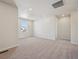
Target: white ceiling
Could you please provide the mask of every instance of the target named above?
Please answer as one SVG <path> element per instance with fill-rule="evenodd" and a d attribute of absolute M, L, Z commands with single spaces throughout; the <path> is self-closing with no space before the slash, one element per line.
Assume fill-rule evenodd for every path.
<path fill-rule="evenodd" d="M 77 2 L 79 1 L 75 0 L 64 0 L 64 6 L 63 7 L 55 8 L 54 8 L 50 5 L 57 1 L 59 0 L 15 0 L 16 3 L 19 11 L 19 16 L 26 18 L 34 19 L 38 19 L 44 17 L 52 17 L 54 15 L 59 15 L 68 14 L 75 10 L 77 10 L 77 5 L 78 3 Z M 31 12 L 29 9 L 30 8 L 31 9 L 32 8 Z"/>

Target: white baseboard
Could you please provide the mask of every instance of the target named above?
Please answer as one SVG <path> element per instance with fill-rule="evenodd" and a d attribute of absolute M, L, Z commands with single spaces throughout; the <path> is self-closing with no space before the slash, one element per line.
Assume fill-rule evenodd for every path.
<path fill-rule="evenodd" d="M 34 37 L 42 39 L 52 40 L 56 40 L 57 39 L 49 38 L 48 38 L 36 36 Z"/>
<path fill-rule="evenodd" d="M 71 40 L 72 45 L 73 44 L 79 45 L 78 44 L 77 42 L 73 42 Z"/>
<path fill-rule="evenodd" d="M 5 48 L 1 49 L 0 51 L 4 51 L 18 46 L 20 45 L 18 44 Z"/>

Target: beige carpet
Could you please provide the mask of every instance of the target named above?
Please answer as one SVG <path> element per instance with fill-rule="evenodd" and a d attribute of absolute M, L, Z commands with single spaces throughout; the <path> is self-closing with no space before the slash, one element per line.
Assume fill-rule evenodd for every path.
<path fill-rule="evenodd" d="M 52 41 L 54 40 L 48 40 L 37 38 L 29 38 L 27 39 L 20 39 L 19 43 L 20 45 L 16 48 L 12 49 L 9 51 L 5 53 L 1 54 L 0 55 L 0 59 L 78 59 L 78 52 L 77 45 L 74 45 L 66 41 L 62 40 Z"/>

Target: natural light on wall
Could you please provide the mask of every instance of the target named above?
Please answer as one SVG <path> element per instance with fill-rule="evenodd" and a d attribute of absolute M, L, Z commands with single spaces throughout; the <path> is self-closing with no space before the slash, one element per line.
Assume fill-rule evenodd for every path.
<path fill-rule="evenodd" d="M 21 14 L 20 17 L 24 18 L 28 18 L 28 15 L 24 13 L 25 14 Z"/>

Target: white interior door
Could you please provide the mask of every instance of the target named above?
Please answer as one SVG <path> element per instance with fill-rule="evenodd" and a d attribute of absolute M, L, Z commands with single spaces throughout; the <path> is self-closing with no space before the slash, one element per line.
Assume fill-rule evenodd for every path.
<path fill-rule="evenodd" d="M 58 20 L 58 39 L 63 39 L 70 40 L 71 34 L 71 27 L 70 22 L 71 24 L 70 19 L 69 17 L 62 17 L 62 18 Z"/>

